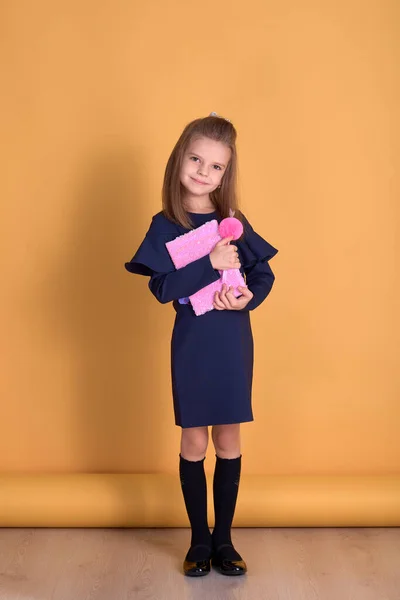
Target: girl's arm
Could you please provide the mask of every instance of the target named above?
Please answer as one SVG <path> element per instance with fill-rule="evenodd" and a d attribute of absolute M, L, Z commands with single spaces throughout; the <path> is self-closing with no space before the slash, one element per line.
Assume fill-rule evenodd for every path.
<path fill-rule="evenodd" d="M 269 262 L 259 262 L 249 269 L 245 269 L 246 277 L 246 283 L 248 287 L 253 294 L 253 297 L 242 311 L 248 311 L 253 310 L 256 308 L 266 299 L 272 288 L 275 280 L 275 276 L 268 263 Z"/>
<path fill-rule="evenodd" d="M 166 273 L 153 273 L 149 282 L 149 288 L 160 303 L 167 303 L 194 294 L 201 289 L 219 279 L 220 275 L 219 271 L 214 269 L 211 263 L 210 256 L 208 255 L 190 263 L 184 267 L 174 271 Z"/>
<path fill-rule="evenodd" d="M 246 278 L 246 283 L 248 287 L 253 294 L 253 297 L 242 311 L 254 310 L 266 299 L 272 288 L 275 280 L 275 276 L 269 265 L 268 261 L 276 255 L 279 251 L 257 233 L 242 212 L 244 228 L 245 233 L 243 239 L 238 242 L 241 260 Z"/>
<path fill-rule="evenodd" d="M 166 303 L 190 296 L 206 286 L 220 278 L 219 271 L 213 268 L 209 254 L 176 270 L 166 247 L 166 242 L 176 239 L 178 232 L 175 225 L 170 223 L 161 212 L 152 218 L 150 227 L 143 241 L 131 261 L 125 263 L 125 267 L 129 272 L 146 276 L 150 276 L 149 288 L 159 302 Z"/>

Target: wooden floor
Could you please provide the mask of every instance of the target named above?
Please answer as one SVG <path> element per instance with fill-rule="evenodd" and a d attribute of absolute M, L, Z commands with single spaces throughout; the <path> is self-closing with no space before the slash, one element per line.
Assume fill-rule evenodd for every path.
<path fill-rule="evenodd" d="M 249 569 L 247 575 L 239 577 L 226 577 L 215 571 L 204 577 L 194 579 L 182 576 L 182 562 L 188 547 L 189 529 L 0 529 L 0 600 L 7 600 L 182 600 L 317 600 L 400 600 L 400 528 L 365 528 L 345 529 L 295 528 L 233 529 L 233 539 L 236 547 L 246 561 Z"/>

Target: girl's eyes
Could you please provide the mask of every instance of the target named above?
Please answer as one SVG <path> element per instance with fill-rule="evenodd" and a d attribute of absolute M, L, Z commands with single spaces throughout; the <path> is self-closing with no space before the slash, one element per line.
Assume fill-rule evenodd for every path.
<path fill-rule="evenodd" d="M 190 157 L 190 160 L 199 160 L 199 158 L 194 156 Z M 217 168 L 217 170 L 221 170 L 221 167 L 219 165 L 215 165 L 213 166 Z"/>

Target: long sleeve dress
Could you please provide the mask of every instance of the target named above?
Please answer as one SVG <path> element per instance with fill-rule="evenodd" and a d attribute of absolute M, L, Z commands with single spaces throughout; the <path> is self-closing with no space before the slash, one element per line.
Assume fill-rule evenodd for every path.
<path fill-rule="evenodd" d="M 232 244 L 237 245 L 242 274 L 246 275 L 246 283 L 254 296 L 243 310 L 210 311 L 197 317 L 186 298 L 220 278 L 220 272 L 214 269 L 208 255 L 195 261 L 180 269 L 176 269 L 164 244 L 189 231 L 185 228 L 170 221 L 160 212 L 154 216 L 146 236 L 133 257 L 125 266 L 128 272 L 149 276 L 149 288 L 160 303 L 172 302 L 176 313 L 171 342 L 171 369 L 173 404 L 176 425 L 183 428 L 236 423 L 253 421 L 252 390 L 254 349 L 250 313 L 264 301 L 272 289 L 275 278 L 268 261 L 279 251 L 257 234 L 243 214 L 244 235 Z M 196 229 L 211 219 L 222 220 L 215 211 L 207 214 L 188 213 Z"/>

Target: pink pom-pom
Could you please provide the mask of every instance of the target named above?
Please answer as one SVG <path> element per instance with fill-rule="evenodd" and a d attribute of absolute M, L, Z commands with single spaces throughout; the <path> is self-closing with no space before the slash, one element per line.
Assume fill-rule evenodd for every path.
<path fill-rule="evenodd" d="M 222 238 L 231 237 L 231 235 L 235 241 L 240 238 L 243 232 L 243 226 L 241 222 L 237 218 L 233 217 L 229 217 L 222 220 L 219 225 L 219 233 Z"/>

